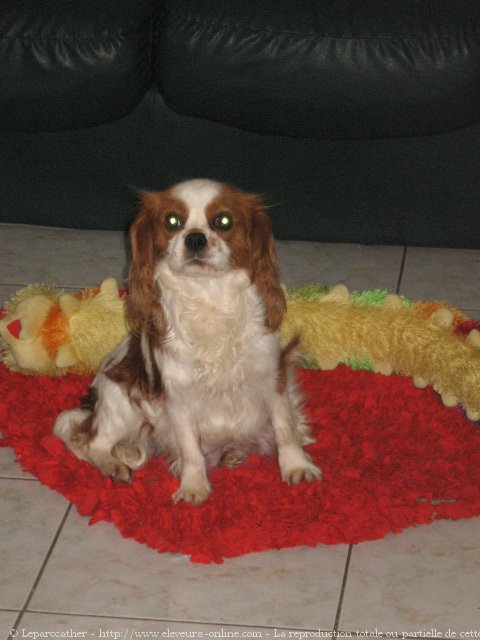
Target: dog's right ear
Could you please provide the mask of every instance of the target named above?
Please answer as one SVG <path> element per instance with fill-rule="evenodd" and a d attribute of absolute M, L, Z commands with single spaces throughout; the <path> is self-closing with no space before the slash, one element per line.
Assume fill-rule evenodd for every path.
<path fill-rule="evenodd" d="M 151 333 L 158 321 L 157 315 L 161 312 L 160 297 L 154 278 L 154 270 L 158 255 L 156 242 L 158 233 L 156 212 L 159 206 L 159 194 L 147 192 L 139 192 L 142 208 L 130 228 L 130 238 L 132 254 L 128 280 L 129 294 L 127 298 L 127 319 L 131 331 L 138 334 L 146 328 Z"/>

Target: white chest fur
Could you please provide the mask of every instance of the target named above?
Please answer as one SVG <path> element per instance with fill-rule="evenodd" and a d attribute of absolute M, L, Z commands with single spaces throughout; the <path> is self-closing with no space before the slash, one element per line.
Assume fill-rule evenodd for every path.
<path fill-rule="evenodd" d="M 230 439 L 233 432 L 241 440 L 250 436 L 266 418 L 265 398 L 271 395 L 276 385 L 279 353 L 279 334 L 268 331 L 265 325 L 265 307 L 256 287 L 244 272 L 239 270 L 214 278 L 172 277 L 166 269 L 157 274 L 168 331 L 158 362 L 167 395 L 167 403 L 182 404 L 188 407 L 203 435 L 217 440 L 221 433 Z"/>
<path fill-rule="evenodd" d="M 271 367 L 271 362 L 267 365 L 265 361 L 267 355 L 273 356 L 278 349 L 278 336 L 270 334 L 265 327 L 265 308 L 257 289 L 250 281 L 245 272 L 238 270 L 216 277 L 172 277 L 167 269 L 158 273 L 163 306 L 167 321 L 168 331 L 162 355 L 161 371 L 177 386 L 197 384 L 219 390 L 240 384 L 249 376 L 264 375 Z"/>

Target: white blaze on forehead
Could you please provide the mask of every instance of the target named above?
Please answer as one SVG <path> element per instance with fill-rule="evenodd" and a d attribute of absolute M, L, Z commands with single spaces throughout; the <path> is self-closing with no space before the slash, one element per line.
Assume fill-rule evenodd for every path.
<path fill-rule="evenodd" d="M 189 213 L 186 228 L 201 227 L 206 225 L 205 209 L 221 192 L 222 188 L 221 184 L 212 180 L 202 179 L 197 179 L 181 183 L 175 186 L 172 191 L 172 195 L 185 203 Z"/>

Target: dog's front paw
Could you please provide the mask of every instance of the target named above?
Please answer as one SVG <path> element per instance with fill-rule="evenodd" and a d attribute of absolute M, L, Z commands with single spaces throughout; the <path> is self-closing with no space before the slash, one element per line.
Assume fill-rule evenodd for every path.
<path fill-rule="evenodd" d="M 309 456 L 301 448 L 293 447 L 286 447 L 279 451 L 279 462 L 282 480 L 290 485 L 297 484 L 303 481 L 311 482 L 316 480 L 320 480 L 322 476 L 321 470 L 311 461 Z"/>
<path fill-rule="evenodd" d="M 287 484 L 292 485 L 297 484 L 303 481 L 312 482 L 321 479 L 322 475 L 321 469 L 312 463 L 307 463 L 306 465 L 292 469 L 282 473 L 282 478 Z"/>
<path fill-rule="evenodd" d="M 193 481 L 194 480 L 180 482 L 182 483 L 179 488 L 172 496 L 175 503 L 181 500 L 197 505 L 203 503 L 208 498 L 212 491 L 211 486 L 206 478 Z"/>

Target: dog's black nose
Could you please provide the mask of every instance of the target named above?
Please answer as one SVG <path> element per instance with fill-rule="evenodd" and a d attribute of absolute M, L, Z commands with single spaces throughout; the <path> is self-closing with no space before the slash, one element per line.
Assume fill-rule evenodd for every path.
<path fill-rule="evenodd" d="M 196 253 L 200 251 L 207 246 L 207 238 L 203 233 L 199 232 L 192 232 L 185 237 L 185 244 L 188 250 Z"/>

